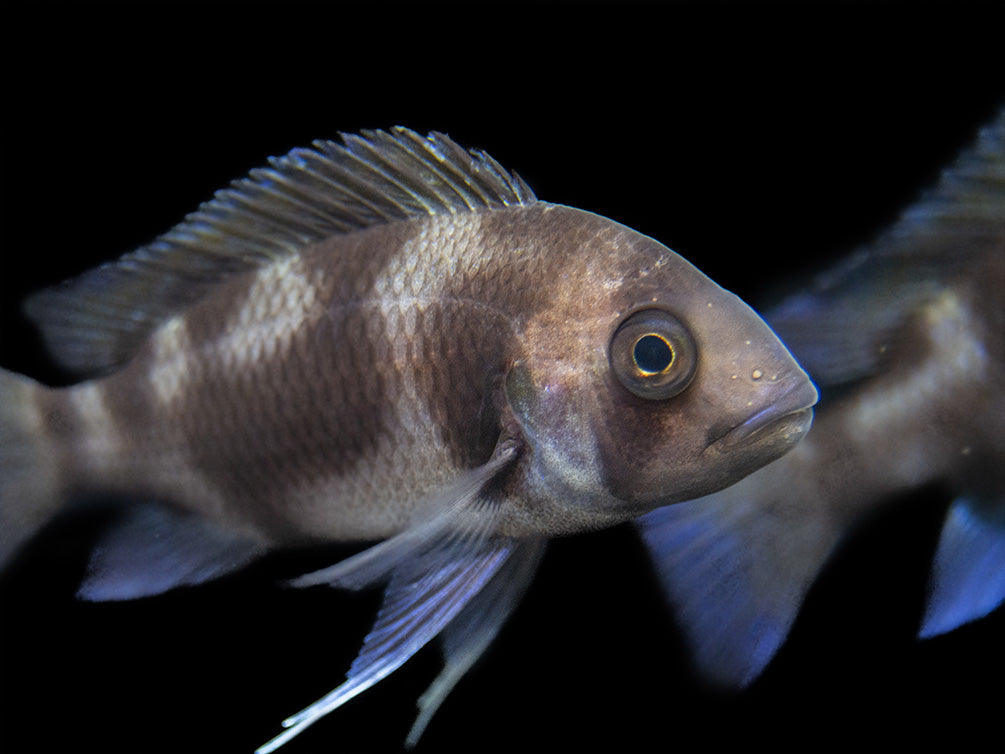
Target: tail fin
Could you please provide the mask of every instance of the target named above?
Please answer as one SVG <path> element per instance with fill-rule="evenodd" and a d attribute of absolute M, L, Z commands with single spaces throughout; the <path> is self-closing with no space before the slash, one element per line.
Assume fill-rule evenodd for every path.
<path fill-rule="evenodd" d="M 8 564 L 18 551 L 58 510 L 57 478 L 55 472 L 56 459 L 46 448 L 44 397 L 49 389 L 23 376 L 0 370 L 0 572 Z"/>

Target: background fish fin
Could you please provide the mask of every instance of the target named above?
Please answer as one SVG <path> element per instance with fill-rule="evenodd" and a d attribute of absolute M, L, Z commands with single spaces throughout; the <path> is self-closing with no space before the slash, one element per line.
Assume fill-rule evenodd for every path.
<path fill-rule="evenodd" d="M 222 190 L 173 229 L 146 246 L 54 288 L 42 291 L 28 300 L 25 310 L 41 329 L 52 355 L 62 366 L 82 376 L 98 376 L 126 362 L 153 327 L 195 302 L 224 278 L 281 259 L 327 237 L 406 218 L 534 203 L 534 194 L 516 174 L 509 173 L 484 152 L 463 150 L 446 136 L 435 132 L 424 138 L 405 128 L 365 132 L 361 136 L 343 135 L 343 144 L 317 140 L 310 149 L 296 149 Z"/>
<path fill-rule="evenodd" d="M 510 539 L 490 538 L 488 526 L 477 526 L 467 531 L 455 532 L 443 542 L 415 555 L 395 568 L 385 592 L 383 602 L 376 621 L 351 668 L 344 683 L 316 702 L 283 722 L 285 731 L 258 749 L 258 754 L 272 752 L 318 720 L 393 672 L 444 629 L 493 577 L 517 548 L 516 542 Z"/>
<path fill-rule="evenodd" d="M 926 290 L 935 290 L 933 286 L 918 282 L 908 291 L 903 289 L 891 297 L 866 297 L 864 287 L 844 295 L 809 292 L 791 297 L 765 314 L 764 318 L 825 395 L 827 388 L 851 383 L 877 373 L 895 344 L 893 337 L 905 321 L 911 307 Z"/>
<path fill-rule="evenodd" d="M 419 713 L 406 739 L 406 748 L 412 748 L 419 740 L 436 711 L 458 682 L 481 656 L 494 639 L 519 602 L 534 576 L 546 545 L 546 540 L 523 540 L 515 544 L 514 551 L 492 579 L 458 614 L 446 627 L 441 635 L 445 658 L 444 668 L 418 701 Z"/>
<path fill-rule="evenodd" d="M 763 669 L 786 638 L 808 588 L 839 538 L 839 531 L 813 506 L 784 496 L 785 490 L 762 475 L 770 466 L 722 492 L 693 501 L 666 506 L 642 517 L 636 521 L 654 562 L 663 587 L 701 673 L 715 683 L 733 687 L 748 685 Z M 782 490 L 775 499 L 772 490 Z"/>
<path fill-rule="evenodd" d="M 982 501 L 972 498 L 959 498 L 950 505 L 941 534 L 931 576 L 929 599 L 919 636 L 927 638 L 952 630 L 965 623 L 985 616 L 1005 601 L 1005 501 Z"/>
<path fill-rule="evenodd" d="M 937 185 L 906 211 L 892 228 L 830 271 L 818 277 L 811 289 L 790 297 L 773 307 L 763 307 L 765 318 L 811 377 L 822 387 L 850 382 L 874 374 L 896 350 L 898 330 L 910 314 L 943 289 L 944 281 L 957 269 L 964 268 L 969 254 L 980 253 L 1005 238 L 1005 110 L 992 124 L 981 130 L 974 146 L 964 152 L 942 175 Z"/>
<path fill-rule="evenodd" d="M 0 571 L 10 562 L 21 548 L 58 512 L 61 502 L 58 492 L 55 463 L 42 440 L 41 424 L 42 418 L 36 408 L 38 394 L 48 389 L 27 378 L 0 369 Z"/>
<path fill-rule="evenodd" d="M 267 551 L 263 543 L 230 532 L 198 516 L 179 512 L 157 504 L 141 504 L 130 508 L 101 540 L 92 553 L 85 578 L 77 593 L 79 598 L 91 601 L 125 600 L 159 594 L 180 586 L 199 584 L 239 569 Z"/>

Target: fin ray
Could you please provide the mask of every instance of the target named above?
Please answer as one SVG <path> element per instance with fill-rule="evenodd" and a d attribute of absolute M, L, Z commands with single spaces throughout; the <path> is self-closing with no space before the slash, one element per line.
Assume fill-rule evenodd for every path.
<path fill-rule="evenodd" d="M 948 510 L 932 569 L 929 599 L 919 636 L 929 638 L 985 616 L 1005 601 L 1005 501 L 983 504 L 972 498 L 960 498 L 953 502 Z"/>
<path fill-rule="evenodd" d="M 268 754 L 294 737 L 326 715 L 393 672 L 436 636 L 500 569 L 515 548 L 512 540 L 487 538 L 487 531 L 483 535 L 464 538 L 444 548 L 436 548 L 411 561 L 407 561 L 395 569 L 385 593 L 383 604 L 373 628 L 366 637 L 359 654 L 352 664 L 345 682 L 313 704 L 282 722 L 285 731 L 258 749 L 256 754 Z"/>
<path fill-rule="evenodd" d="M 173 229 L 146 246 L 61 285 L 35 294 L 26 303 L 26 311 L 41 329 L 49 349 L 62 366 L 81 375 L 94 376 L 109 372 L 126 361 L 149 332 L 164 320 L 191 305 L 227 276 L 256 268 L 295 253 L 311 243 L 378 224 L 432 214 L 466 212 L 535 202 L 533 192 L 517 177 L 509 174 L 485 153 L 462 149 L 439 132 L 423 137 L 399 126 L 390 132 L 369 131 L 360 136 L 343 136 L 343 144 L 318 140 L 311 149 L 296 149 L 223 189 Z"/>
<path fill-rule="evenodd" d="M 494 639 L 519 602 L 534 576 L 546 545 L 546 540 L 526 540 L 516 544 L 513 553 L 487 585 L 471 600 L 445 628 L 441 635 L 445 658 L 444 667 L 418 701 L 419 713 L 406 738 L 405 748 L 414 747 L 437 710 L 459 681 L 482 655 Z"/>
<path fill-rule="evenodd" d="M 706 497 L 657 509 L 637 521 L 665 592 L 691 648 L 699 671 L 710 680 L 728 687 L 744 687 L 756 678 L 784 642 L 807 590 L 840 537 L 839 525 L 821 516 L 811 505 L 790 505 L 785 498 L 777 500 L 765 492 L 779 489 L 790 492 L 768 465 L 730 488 Z"/>
<path fill-rule="evenodd" d="M 437 493 L 436 512 L 427 520 L 332 567 L 317 571 L 289 582 L 298 588 L 323 584 L 357 590 L 389 577 L 380 611 L 348 673 L 345 682 L 319 700 L 281 723 L 286 730 L 258 749 L 257 754 L 271 752 L 338 707 L 393 672 L 441 632 L 492 578 L 517 548 L 516 540 L 492 536 L 499 512 L 497 501 L 484 497 L 484 485 L 516 457 L 517 451 L 510 440 L 501 440 L 488 463 L 464 473 Z"/>

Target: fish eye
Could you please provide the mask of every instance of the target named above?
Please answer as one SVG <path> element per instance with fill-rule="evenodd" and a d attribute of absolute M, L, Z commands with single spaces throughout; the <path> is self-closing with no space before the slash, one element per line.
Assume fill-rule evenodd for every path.
<path fill-rule="evenodd" d="M 635 364 L 640 373 L 647 375 L 659 374 L 666 371 L 673 365 L 676 355 L 671 344 L 661 335 L 654 333 L 650 333 L 642 336 L 635 342 L 632 355 Z"/>
<path fill-rule="evenodd" d="M 681 393 L 693 379 L 697 362 L 697 349 L 689 332 L 678 319 L 662 309 L 648 309 L 632 313 L 621 323 L 613 335 L 609 349 L 611 367 L 620 383 L 636 396 L 656 400 L 665 399 Z"/>

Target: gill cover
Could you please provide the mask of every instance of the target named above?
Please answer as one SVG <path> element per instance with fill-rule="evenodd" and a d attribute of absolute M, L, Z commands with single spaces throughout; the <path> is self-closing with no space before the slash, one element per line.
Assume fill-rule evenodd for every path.
<path fill-rule="evenodd" d="M 570 502 L 592 495 L 603 486 L 596 450 L 596 441 L 585 404 L 589 399 L 584 390 L 578 390 L 575 385 L 557 382 L 537 384 L 528 366 L 518 362 L 507 373 L 505 383 L 506 399 L 520 425 L 523 438 L 532 451 L 532 462 L 537 469 L 528 483 L 543 483 L 545 488 L 537 491 L 553 494 L 559 493 Z"/>

